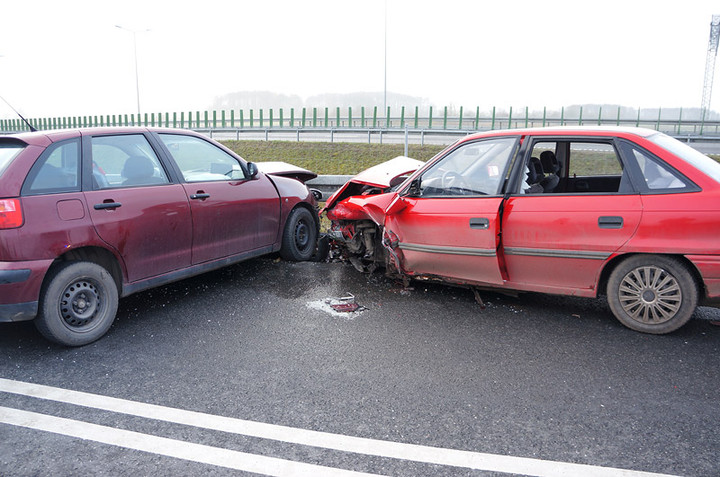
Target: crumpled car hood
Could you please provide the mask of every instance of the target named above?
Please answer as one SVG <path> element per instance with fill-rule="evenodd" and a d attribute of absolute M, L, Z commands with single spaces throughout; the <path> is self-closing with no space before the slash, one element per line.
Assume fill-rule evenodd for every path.
<path fill-rule="evenodd" d="M 396 178 L 413 172 L 425 164 L 421 161 L 403 156 L 399 156 L 395 158 L 367 169 L 355 176 L 352 180 L 354 182 L 385 188 L 395 185 L 391 182 Z"/>
<path fill-rule="evenodd" d="M 261 172 L 272 175 L 292 178 L 304 183 L 309 180 L 316 178 L 318 174 L 308 170 L 288 163 L 277 161 L 271 161 L 269 162 L 257 162 L 255 163 Z"/>
<path fill-rule="evenodd" d="M 354 184 L 375 187 L 385 190 L 395 184 L 396 179 L 414 172 L 424 165 L 424 162 L 404 156 L 398 156 L 398 157 L 377 165 L 371 167 L 361 172 L 345 184 L 327 200 L 324 210 L 331 209 L 337 202 L 355 194 L 351 192 L 347 192 L 350 186 Z"/>

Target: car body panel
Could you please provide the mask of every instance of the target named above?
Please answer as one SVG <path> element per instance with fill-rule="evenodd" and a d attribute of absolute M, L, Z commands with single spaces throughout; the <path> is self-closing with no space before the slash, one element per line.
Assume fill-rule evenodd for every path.
<path fill-rule="evenodd" d="M 196 264 L 271 245 L 276 241 L 280 224 L 280 200 L 275 189 L 269 179 L 262 174 L 252 180 L 229 181 L 195 182 L 183 185 L 190 200 L 193 224 L 192 264 Z M 208 199 L 191 199 L 200 193 L 209 195 Z"/>
<path fill-rule="evenodd" d="M 181 185 L 176 184 L 167 185 L 88 191 L 84 193 L 92 222 L 99 237 L 121 256 L 128 282 L 132 282 L 189 266 L 191 262 L 192 232 L 193 227 L 188 200 Z M 96 206 L 101 206 L 109 203 L 121 204 L 120 207 L 96 210 Z"/>

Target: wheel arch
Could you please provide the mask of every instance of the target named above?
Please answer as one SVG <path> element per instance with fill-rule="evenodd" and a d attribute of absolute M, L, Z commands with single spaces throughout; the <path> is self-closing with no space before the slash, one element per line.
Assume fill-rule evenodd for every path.
<path fill-rule="evenodd" d="M 676 259 L 685 266 L 691 274 L 698 289 L 698 293 L 700 297 L 706 296 L 706 292 L 704 282 L 700 273 L 696 266 L 688 259 L 684 255 L 676 254 L 648 253 L 629 253 L 615 256 L 606 264 L 601 273 L 598 283 L 597 295 L 607 295 L 608 280 L 614 269 L 624 261 L 634 256 L 645 255 L 649 255 L 662 256 Z"/>
<path fill-rule="evenodd" d="M 88 246 L 70 250 L 56 258 L 48 270 L 44 280 L 43 287 L 47 285 L 48 277 L 52 276 L 55 269 L 64 263 L 85 261 L 94 263 L 104 268 L 109 272 L 116 284 L 119 296 L 122 296 L 123 274 L 120 264 L 114 254 L 106 249 L 100 247 Z"/>

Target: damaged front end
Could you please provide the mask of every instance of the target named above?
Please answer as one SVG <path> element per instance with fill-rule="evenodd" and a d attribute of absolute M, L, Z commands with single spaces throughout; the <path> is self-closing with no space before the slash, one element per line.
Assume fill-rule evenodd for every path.
<path fill-rule="evenodd" d="M 385 231 L 385 220 L 388 214 L 398 207 L 400 199 L 396 191 L 404 182 L 408 176 L 425 164 L 421 161 L 401 156 L 363 171 L 348 182 L 327 200 L 323 211 L 331 222 L 330 237 L 331 243 L 330 256 L 347 260 L 359 271 L 369 273 L 380 267 L 386 267 L 387 271 L 400 271 L 400 263 L 395 251 L 398 241 L 392 232 Z"/>

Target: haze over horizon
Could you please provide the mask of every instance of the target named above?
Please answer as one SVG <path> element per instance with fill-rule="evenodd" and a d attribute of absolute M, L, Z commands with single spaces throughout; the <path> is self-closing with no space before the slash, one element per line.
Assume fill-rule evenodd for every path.
<path fill-rule="evenodd" d="M 241 92 L 268 92 L 311 107 L 310 98 L 345 98 L 352 94 L 377 95 L 387 90 L 389 102 L 392 97 L 420 98 L 421 104 L 403 104 L 407 107 L 433 105 L 472 108 L 558 109 L 575 104 L 616 105 L 631 108 L 683 108 L 688 111 L 700 107 L 710 22 L 720 9 L 716 1 L 703 0 L 681 3 L 667 0 L 607 1 L 590 11 L 584 3 L 563 0 L 521 1 L 492 4 L 470 0 L 368 0 L 362 3 L 325 0 L 259 2 L 208 0 L 199 7 L 189 0 L 143 2 L 139 0 L 96 2 L 90 0 L 40 1 L 6 4 L 0 30 L 0 94 L 26 118 L 137 113 L 133 36 L 137 39 L 137 82 L 142 113 L 209 110 L 225 97 Z M 0 119 L 15 118 L 13 111 L 0 101 Z M 279 108 L 280 104 L 264 104 L 263 108 Z"/>

